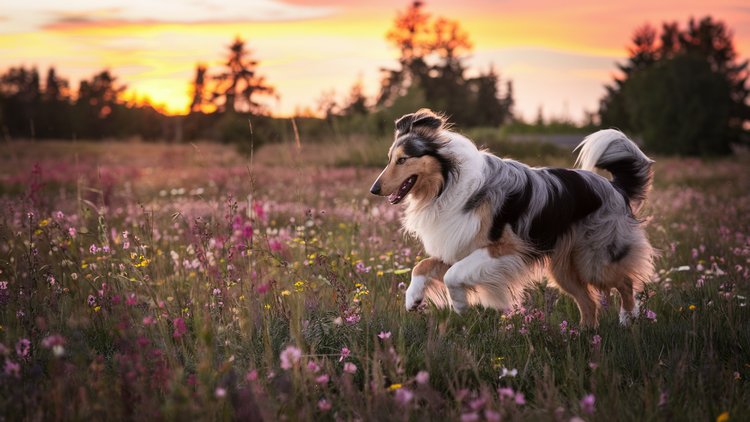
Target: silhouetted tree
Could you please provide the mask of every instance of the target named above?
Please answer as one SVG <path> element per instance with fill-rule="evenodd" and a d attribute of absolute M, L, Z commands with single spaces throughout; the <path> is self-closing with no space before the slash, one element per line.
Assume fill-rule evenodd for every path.
<path fill-rule="evenodd" d="M 0 95 L 3 99 L 2 110 L 6 127 L 4 132 L 11 136 L 32 138 L 36 136 L 38 121 L 38 111 L 41 100 L 40 80 L 38 70 L 34 67 L 27 69 L 23 66 L 10 68 L 7 73 L 0 77 Z"/>
<path fill-rule="evenodd" d="M 343 106 L 342 113 L 345 115 L 364 115 L 368 113 L 367 97 L 364 94 L 364 87 L 361 78 L 354 84 L 351 89 L 345 105 Z"/>
<path fill-rule="evenodd" d="M 750 108 L 747 103 L 748 94 L 747 81 L 747 61 L 738 63 L 730 32 L 722 22 L 706 17 L 698 21 L 691 19 L 686 29 L 681 31 L 677 23 L 664 23 L 657 45 L 657 31 L 648 25 L 637 29 L 634 34 L 628 62 L 618 66 L 624 75 L 607 88 L 607 92 L 600 105 L 600 115 L 603 126 L 614 126 L 641 134 L 647 147 L 657 152 L 695 155 L 729 153 L 731 143 L 747 142 L 748 135 L 743 126 L 750 120 Z"/>
<path fill-rule="evenodd" d="M 206 95 L 206 77 L 207 67 L 203 64 L 198 64 L 196 67 L 196 72 L 194 80 L 192 84 L 192 91 L 193 93 L 190 108 L 190 112 L 201 112 L 208 99 Z"/>
<path fill-rule="evenodd" d="M 78 96 L 75 106 L 76 114 L 76 132 L 78 136 L 96 138 L 116 136 L 120 132 L 118 127 L 114 124 L 117 116 L 118 108 L 125 107 L 120 104 L 122 94 L 127 87 L 118 83 L 116 78 L 108 68 L 92 76 L 92 80 L 84 80 L 80 82 Z"/>
<path fill-rule="evenodd" d="M 230 113 L 237 111 L 247 112 L 253 114 L 264 114 L 268 111 L 265 106 L 255 100 L 259 95 L 274 95 L 275 91 L 273 87 L 267 84 L 265 77 L 257 74 L 258 61 L 252 58 L 251 53 L 245 46 L 245 41 L 237 37 L 229 47 L 229 54 L 225 66 L 226 70 L 215 77 L 217 84 L 213 97 L 222 111 Z"/>

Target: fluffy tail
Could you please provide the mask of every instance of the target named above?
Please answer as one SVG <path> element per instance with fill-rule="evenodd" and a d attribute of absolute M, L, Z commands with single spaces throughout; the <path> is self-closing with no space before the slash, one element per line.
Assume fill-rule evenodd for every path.
<path fill-rule="evenodd" d="M 609 171 L 613 177 L 612 184 L 623 192 L 630 201 L 632 208 L 636 211 L 645 199 L 650 188 L 653 177 L 652 165 L 654 161 L 649 158 L 640 150 L 636 144 L 620 131 L 612 129 L 606 129 L 594 133 L 588 136 L 577 146 L 575 150 L 580 150 L 576 163 L 581 169 L 592 171 L 595 167 Z"/>

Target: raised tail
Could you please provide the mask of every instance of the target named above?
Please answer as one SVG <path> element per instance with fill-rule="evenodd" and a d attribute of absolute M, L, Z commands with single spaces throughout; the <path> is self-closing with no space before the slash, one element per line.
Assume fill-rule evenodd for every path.
<path fill-rule="evenodd" d="M 613 175 L 612 184 L 624 193 L 635 212 L 645 200 L 653 178 L 652 166 L 654 162 L 643 153 L 633 141 L 620 131 L 612 129 L 606 129 L 594 133 L 588 136 L 577 146 L 575 150 L 580 150 L 576 163 L 579 168 L 586 170 L 593 171 L 594 167 L 609 171 Z"/>

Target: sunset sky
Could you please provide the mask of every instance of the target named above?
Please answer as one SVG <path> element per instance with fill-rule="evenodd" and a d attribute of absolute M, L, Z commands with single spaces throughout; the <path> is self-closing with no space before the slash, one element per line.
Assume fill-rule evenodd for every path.
<path fill-rule="evenodd" d="M 189 103 L 189 87 L 197 61 L 217 66 L 234 36 L 245 38 L 261 64 L 259 70 L 277 90 L 281 99 L 267 101 L 275 115 L 289 115 L 305 107 L 314 107 L 322 92 L 334 90 L 341 99 L 360 77 L 369 95 L 375 94 L 379 83 L 379 67 L 396 67 L 397 51 L 386 42 L 385 35 L 398 11 L 410 4 L 405 0 L 354 1 L 334 0 L 183 0 L 75 0 L 63 2 L 55 0 L 16 1 L 0 0 L 0 70 L 16 65 L 36 65 L 43 75 L 51 64 L 77 88 L 78 81 L 108 66 L 137 96 L 146 96 L 172 113 L 184 113 Z M 727 23 L 735 35 L 735 44 L 742 60 L 750 57 L 750 4 L 745 1 L 636 0 L 627 2 L 529 0 L 523 1 L 465 0 L 461 1 L 435 0 L 426 2 L 426 12 L 459 20 L 475 45 L 468 63 L 472 73 L 493 65 L 503 78 L 513 79 L 517 109 L 525 118 L 533 119 L 541 105 L 546 116 L 581 118 L 585 110 L 595 111 L 605 85 L 616 72 L 615 62 L 623 62 L 632 31 L 646 22 L 657 25 L 666 20 L 679 22 L 683 27 L 690 16 L 698 18 L 708 14 Z"/>

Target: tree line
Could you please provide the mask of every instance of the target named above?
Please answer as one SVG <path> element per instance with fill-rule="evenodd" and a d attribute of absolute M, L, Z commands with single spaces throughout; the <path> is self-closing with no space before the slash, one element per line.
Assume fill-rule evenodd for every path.
<path fill-rule="evenodd" d="M 514 114 L 514 93 L 512 80 L 501 78 L 494 65 L 470 77 L 466 63 L 473 46 L 469 35 L 457 21 L 429 14 L 422 1 L 413 1 L 396 16 L 385 38 L 400 53 L 395 67 L 381 69 L 380 91 L 371 98 L 365 96 L 362 81 L 357 81 L 342 102 L 331 90 L 321 94 L 316 108 L 322 119 L 303 112 L 293 129 L 287 120 L 272 118 L 267 104 L 279 95 L 260 70 L 260 64 L 245 41 L 238 36 L 228 47 L 224 62 L 217 69 L 198 62 L 192 84 L 190 109 L 187 116 L 166 116 L 147 102 L 123 97 L 126 88 L 107 68 L 80 82 L 77 92 L 50 67 L 43 84 L 37 68 L 13 67 L 0 76 L 0 126 L 4 138 L 98 139 L 139 137 L 145 139 L 212 139 L 229 142 L 248 141 L 251 121 L 255 145 L 294 136 L 292 129 L 307 139 L 330 138 L 331 134 L 363 133 L 385 135 L 391 132 L 393 119 L 424 106 L 442 111 L 461 128 L 480 126 L 496 128 L 511 123 L 526 130 L 546 123 L 540 117 L 536 123 L 524 124 Z M 618 65 L 622 75 L 614 80 L 601 100 L 598 116 L 602 127 L 618 127 L 643 140 L 649 151 L 692 155 L 729 153 L 733 145 L 748 144 L 748 61 L 739 62 L 730 31 L 723 23 L 708 17 L 698 20 L 691 19 L 683 30 L 677 23 L 664 23 L 660 31 L 647 25 L 635 30 L 626 63 Z"/>

